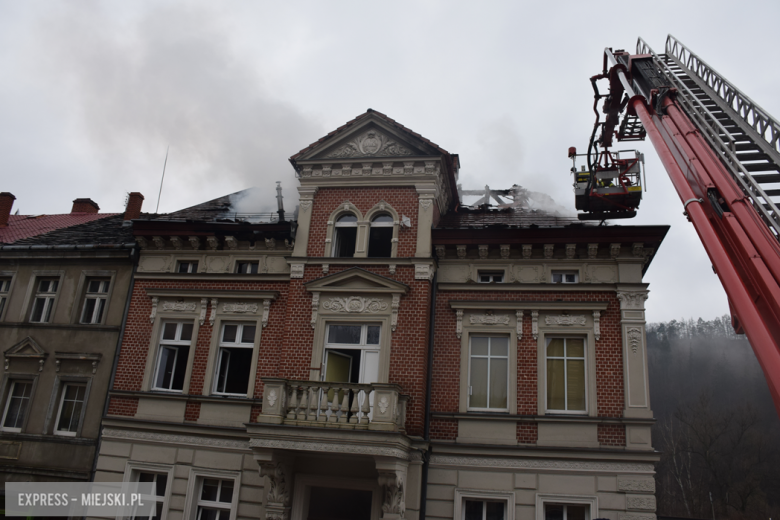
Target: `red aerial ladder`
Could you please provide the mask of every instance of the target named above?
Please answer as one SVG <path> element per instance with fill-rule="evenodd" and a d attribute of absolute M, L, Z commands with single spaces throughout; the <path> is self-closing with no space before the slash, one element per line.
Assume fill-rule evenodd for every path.
<path fill-rule="evenodd" d="M 748 97 L 670 34 L 666 42 L 665 53 L 657 55 L 640 37 L 635 54 L 605 48 L 602 73 L 591 78 L 595 94 L 596 122 L 587 153 L 587 172 L 574 170 L 577 208 L 583 210 L 580 219 L 631 218 L 640 202 L 635 189 L 639 185 L 641 153 L 628 158 L 610 150 L 613 137 L 620 141 L 640 140 L 649 137 L 671 179 L 684 206 L 684 213 L 695 228 L 728 297 L 735 331 L 746 333 L 764 373 L 777 411 L 780 416 L 780 210 L 780 124 Z M 596 84 L 601 78 L 609 81 L 609 92 L 601 95 Z M 602 110 L 606 119 L 601 122 L 596 104 L 604 98 Z M 576 161 L 576 151 L 571 147 L 568 155 Z"/>

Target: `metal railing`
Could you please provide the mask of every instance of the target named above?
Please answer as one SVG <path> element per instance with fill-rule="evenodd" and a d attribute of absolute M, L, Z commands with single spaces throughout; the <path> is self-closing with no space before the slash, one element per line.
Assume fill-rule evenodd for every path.
<path fill-rule="evenodd" d="M 737 156 L 735 139 L 697 96 L 692 93 L 679 76 L 669 66 L 666 60 L 670 60 L 685 72 L 685 66 L 673 55 L 657 55 L 643 39 L 639 38 L 637 42 L 637 54 L 650 54 L 663 74 L 678 91 L 678 100 L 687 114 L 722 160 L 738 184 L 751 201 L 751 203 L 776 238 L 780 237 L 780 212 L 775 204 Z M 673 40 L 687 52 L 687 56 L 695 56 L 680 43 Z M 734 121 L 739 127 L 742 121 Z M 666 45 L 669 47 L 669 38 Z"/>

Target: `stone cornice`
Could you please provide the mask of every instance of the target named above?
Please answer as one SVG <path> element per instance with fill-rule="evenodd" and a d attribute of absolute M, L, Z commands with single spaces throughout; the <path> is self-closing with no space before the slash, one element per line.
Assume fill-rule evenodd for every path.
<path fill-rule="evenodd" d="M 146 290 L 147 296 L 152 297 L 187 298 L 207 298 L 230 299 L 247 299 L 258 300 L 269 299 L 274 300 L 279 296 L 279 291 L 254 291 L 238 290 L 234 291 L 228 290 L 183 289 L 157 289 L 151 288 Z"/>
<path fill-rule="evenodd" d="M 495 310 L 493 311 L 508 310 L 606 310 L 608 306 L 608 302 L 593 301 L 577 302 L 523 301 L 480 301 L 452 300 L 449 302 L 452 309 L 477 310 Z"/>
<path fill-rule="evenodd" d="M 556 292 L 615 292 L 617 287 L 613 284 L 591 284 L 587 283 L 575 284 L 530 284 L 518 282 L 511 282 L 507 283 L 494 283 L 490 284 L 484 283 L 438 283 L 438 290 L 449 291 L 456 291 L 460 292 L 467 291 L 484 292 L 482 291 L 501 292 L 524 292 L 533 291 Z"/>

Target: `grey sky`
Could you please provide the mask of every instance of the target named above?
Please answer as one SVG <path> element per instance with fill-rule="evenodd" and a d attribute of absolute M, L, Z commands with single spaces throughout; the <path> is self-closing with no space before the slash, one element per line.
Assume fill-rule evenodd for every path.
<path fill-rule="evenodd" d="M 776 52 L 765 44 L 780 18 L 780 3 L 767 1 L 718 2 L 501 2 L 426 1 L 381 3 L 320 1 L 307 2 L 0 2 L 0 189 L 17 195 L 16 207 L 26 214 L 68 212 L 74 197 L 91 197 L 106 211 L 120 211 L 127 191 L 141 191 L 146 197 L 144 210 L 154 211 L 166 146 L 171 146 L 160 211 L 171 211 L 251 186 L 264 188 L 266 209 L 273 209 L 276 179 L 283 182 L 288 210 L 295 206 L 294 177 L 287 157 L 370 107 L 380 111 L 462 157 L 461 181 L 465 188 L 522 186 L 550 194 L 558 204 L 574 207 L 566 148 L 585 149 L 593 121 L 590 76 L 600 71 L 602 49 L 607 46 L 632 50 L 639 35 L 661 53 L 667 32 L 673 34 L 775 116 L 780 114 L 777 86 L 780 80 Z M 725 295 L 665 173 L 649 143 L 637 145 L 647 156 L 648 189 L 637 218 L 623 224 L 668 224 L 673 227 L 646 277 L 652 286 L 647 315 L 653 321 L 702 316 L 708 319 L 728 312 Z"/>

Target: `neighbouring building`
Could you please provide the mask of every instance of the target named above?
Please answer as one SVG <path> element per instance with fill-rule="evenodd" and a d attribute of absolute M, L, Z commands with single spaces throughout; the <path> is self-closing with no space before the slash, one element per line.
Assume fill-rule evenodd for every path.
<path fill-rule="evenodd" d="M 0 420 L 0 482 L 13 482 L 90 481 L 96 454 L 100 427 L 131 282 L 136 247 L 130 220 L 139 217 L 143 195 L 131 193 L 125 214 L 99 214 L 97 204 L 88 199 L 76 199 L 71 215 L 10 216 L 0 233 L 6 243 L 0 245 L 0 347 L 4 364 L 0 386 L 2 413 Z M 6 218 L 14 197 L 9 194 L 0 194 L 0 208 Z"/>
<path fill-rule="evenodd" d="M 376 111 L 368 111 L 291 157 L 299 182 L 300 204 L 295 214 L 241 215 L 233 207 L 241 192 L 167 215 L 134 220 L 133 233 L 141 251 L 103 430 L 95 481 L 156 481 L 158 519 L 429 519 L 467 520 L 586 519 L 642 520 L 655 517 L 653 466 L 658 457 L 649 439 L 653 417 L 648 397 L 644 304 L 649 290 L 641 279 L 668 229 L 664 226 L 595 226 L 528 208 L 518 187 L 512 191 L 513 202 L 500 207 L 463 205 L 457 185 L 460 158 Z"/>

